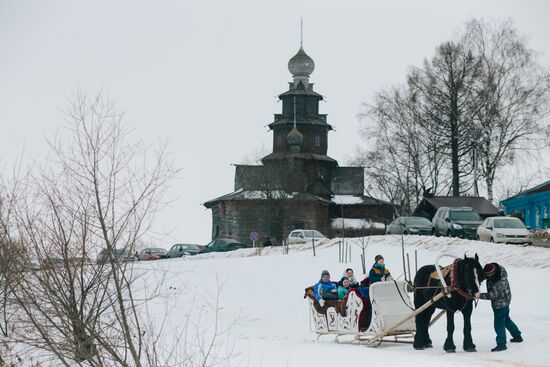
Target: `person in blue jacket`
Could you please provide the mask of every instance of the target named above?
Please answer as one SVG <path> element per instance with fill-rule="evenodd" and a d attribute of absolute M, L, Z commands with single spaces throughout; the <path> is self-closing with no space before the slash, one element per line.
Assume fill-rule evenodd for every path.
<path fill-rule="evenodd" d="M 327 270 L 323 270 L 321 274 L 321 278 L 314 286 L 314 294 L 315 298 L 319 303 L 323 307 L 326 299 L 338 300 L 337 290 L 336 286 L 330 279 L 330 274 Z"/>
<path fill-rule="evenodd" d="M 391 275 L 389 271 L 385 266 L 384 259 L 382 255 L 376 255 L 375 262 L 372 267 L 369 273 L 369 278 L 370 284 L 372 284 L 380 281 L 384 281 L 391 280 Z"/>

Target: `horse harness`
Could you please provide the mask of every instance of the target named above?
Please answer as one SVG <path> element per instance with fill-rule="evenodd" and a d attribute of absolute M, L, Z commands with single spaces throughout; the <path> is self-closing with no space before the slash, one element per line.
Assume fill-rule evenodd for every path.
<path fill-rule="evenodd" d="M 452 264 L 440 269 L 442 273 L 444 279 L 450 275 L 451 280 L 451 284 L 449 286 L 445 287 L 442 285 L 439 277 L 436 271 L 432 272 L 428 278 L 427 285 L 419 287 L 414 287 L 414 290 L 419 289 L 443 289 L 447 293 L 455 291 L 466 300 L 471 300 L 475 298 L 472 296 L 462 289 L 461 289 L 458 277 L 458 265 L 461 259 L 456 259 Z M 434 286 L 430 286 L 430 280 L 436 280 L 440 282 L 440 285 Z"/>

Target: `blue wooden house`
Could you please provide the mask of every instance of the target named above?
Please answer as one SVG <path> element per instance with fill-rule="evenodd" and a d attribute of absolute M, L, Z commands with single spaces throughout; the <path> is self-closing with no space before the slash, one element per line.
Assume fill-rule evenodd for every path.
<path fill-rule="evenodd" d="M 518 217 L 524 221 L 525 225 L 533 229 L 550 228 L 550 180 L 539 185 L 521 192 L 511 197 L 501 201 L 501 205 L 504 209 L 506 214 Z"/>

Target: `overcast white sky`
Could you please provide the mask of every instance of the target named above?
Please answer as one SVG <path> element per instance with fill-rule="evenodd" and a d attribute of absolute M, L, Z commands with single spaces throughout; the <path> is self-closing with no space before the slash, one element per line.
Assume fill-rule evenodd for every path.
<path fill-rule="evenodd" d="M 61 112 L 79 85 L 92 95 L 101 89 L 118 102 L 119 109 L 127 112 L 126 120 L 135 130 L 134 136 L 152 143 L 156 137 L 170 138 L 169 149 L 174 154 L 176 166 L 182 168 L 181 178 L 173 182 L 169 197 L 175 199 L 171 207 L 159 215 L 157 225 L 158 232 L 170 234 L 158 240 L 165 248 L 176 242 L 208 243 L 211 232 L 211 214 L 200 203 L 233 190 L 233 166 L 262 145 L 271 147 L 271 136 L 266 127 L 281 108 L 275 96 L 285 91 L 291 78 L 287 68 L 288 59 L 298 50 L 300 17 L 304 16 L 304 48 L 317 64 L 311 80 L 327 100 L 320 107 L 336 130 L 329 137 L 329 155 L 343 163 L 360 142 L 357 134 L 359 123 L 356 116 L 363 101 L 368 101 L 378 89 L 403 81 L 408 68 L 431 56 L 439 43 L 452 37 L 468 18 L 479 17 L 494 20 L 512 18 L 520 32 L 529 38 L 531 47 L 540 51 L 543 64 L 550 67 L 550 1 L 411 1 L 309 1 L 283 0 L 266 2 L 254 1 L 48 1 L 0 0 L 0 164 L 4 169 L 20 155 L 23 148 L 28 155 L 41 158 L 47 150 L 46 138 L 52 135 L 63 119 Z"/>

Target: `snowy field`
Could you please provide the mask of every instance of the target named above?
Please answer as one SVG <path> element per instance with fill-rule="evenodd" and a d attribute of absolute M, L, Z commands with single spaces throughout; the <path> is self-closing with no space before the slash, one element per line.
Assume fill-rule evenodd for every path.
<path fill-rule="evenodd" d="M 478 353 L 467 353 L 462 350 L 462 314 L 455 315 L 455 342 L 458 353 L 446 354 L 442 348 L 446 334 L 444 317 L 430 329 L 435 348 L 416 352 L 410 344 L 383 343 L 378 349 L 355 345 L 336 344 L 331 336 L 323 336 L 318 342 L 309 325 L 308 302 L 303 299 L 304 288 L 315 283 L 323 269 L 329 269 L 332 280 L 338 280 L 346 267 L 352 267 L 357 275 L 362 273 L 358 246 L 352 246 L 352 262 L 345 264 L 338 263 L 338 248 L 334 240 L 317 247 L 317 256 L 313 257 L 310 245 L 294 245 L 288 255 L 283 254 L 281 248 L 264 249 L 261 256 L 256 256 L 255 249 L 247 249 L 226 253 L 208 254 L 185 258 L 136 264 L 145 271 L 141 279 L 150 293 L 157 288 L 161 295 L 147 303 L 147 309 L 164 326 L 162 339 L 173 340 L 175 332 L 188 325 L 185 340 L 191 344 L 201 343 L 201 339 L 212 333 L 215 323 L 215 301 L 219 299 L 218 330 L 226 330 L 216 341 L 211 351 L 221 365 L 232 366 L 350 366 L 381 365 L 388 366 L 550 366 L 550 294 L 547 289 L 550 276 L 550 249 L 509 245 L 498 245 L 476 241 L 430 237 L 408 236 L 405 240 L 405 251 L 414 259 L 414 250 L 418 251 L 419 266 L 432 263 L 440 253 L 450 253 L 458 256 L 479 254 L 481 263 L 498 262 L 507 268 L 512 291 L 511 316 L 521 330 L 525 341 L 520 344 L 508 343 L 508 351 L 491 354 L 490 349 L 496 345 L 490 301 L 480 301 L 472 316 L 472 334 Z M 396 278 L 403 273 L 401 258 L 401 236 L 376 236 L 371 238 L 366 251 L 367 269 L 371 267 L 375 254 L 383 254 L 388 268 Z"/>

